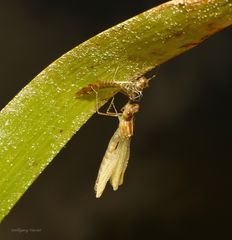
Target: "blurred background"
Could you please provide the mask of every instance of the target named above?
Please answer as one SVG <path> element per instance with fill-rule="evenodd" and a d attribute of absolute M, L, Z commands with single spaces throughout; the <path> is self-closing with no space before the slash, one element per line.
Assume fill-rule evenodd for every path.
<path fill-rule="evenodd" d="M 117 120 L 96 115 L 90 119 L 72 139 L 40 176 L 13 209 L 0 226 L 0 238 L 5 240 L 78 239 L 90 240 L 95 239 L 173 239 L 226 239 L 231 233 L 231 202 L 229 198 L 231 193 L 232 141 L 232 116 L 231 112 L 232 96 L 231 65 L 232 53 L 231 49 L 232 29 L 226 29 L 212 37 L 199 46 L 161 66 L 157 76 L 146 91 L 141 103 L 141 110 L 136 117 L 136 127 L 131 148 L 131 157 L 123 185 L 116 193 L 108 186 L 101 199 L 95 199 L 93 188 L 99 165 L 109 141 L 118 124 Z M 6 1 L 0 3 L 0 105 L 2 109 L 26 84 L 49 64 L 66 52 L 89 38 L 116 24 L 163 2 L 151 0 L 145 1 L 138 0 L 108 1 L 67 1 L 36 0 Z M 91 145 L 91 150 L 85 147 Z"/>

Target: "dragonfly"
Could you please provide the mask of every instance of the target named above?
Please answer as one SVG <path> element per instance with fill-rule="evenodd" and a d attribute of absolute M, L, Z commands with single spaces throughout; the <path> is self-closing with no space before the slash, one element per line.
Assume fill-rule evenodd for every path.
<path fill-rule="evenodd" d="M 110 140 L 104 156 L 100 166 L 94 188 L 96 193 L 96 197 L 100 198 L 105 188 L 108 181 L 109 181 L 115 191 L 123 184 L 124 176 L 128 163 L 130 155 L 130 146 L 131 138 L 134 132 L 134 118 L 135 114 L 139 111 L 139 106 L 138 102 L 142 96 L 143 90 L 149 86 L 149 80 L 152 79 L 142 76 L 132 81 L 98 81 L 92 84 L 90 84 L 80 90 L 75 94 L 78 98 L 94 92 L 96 97 L 96 110 L 98 114 L 109 116 L 114 116 L 118 118 L 119 122 L 118 127 Z M 114 88 L 118 90 L 125 95 L 128 96 L 129 100 L 125 106 L 120 110 L 122 111 L 118 113 L 113 103 L 114 99 L 113 97 L 112 100 L 108 108 L 106 113 L 99 112 L 98 99 L 98 91 L 104 88 Z M 113 106 L 114 112 L 110 112 L 111 107 Z"/>
<path fill-rule="evenodd" d="M 107 88 L 113 88 L 117 89 L 122 93 L 127 96 L 128 96 L 131 101 L 139 101 L 142 97 L 142 95 L 143 89 L 148 87 L 149 85 L 150 78 L 144 77 L 146 76 L 142 76 L 133 81 L 98 81 L 92 84 L 89 84 L 76 93 L 76 97 L 81 97 L 85 95 L 90 94 L 94 91 L 96 93 L 97 90 Z"/>
<path fill-rule="evenodd" d="M 139 103 L 132 103 L 130 100 L 123 108 L 121 113 L 110 113 L 110 116 L 117 116 L 119 120 L 119 124 L 117 129 L 110 140 L 104 156 L 99 169 L 97 178 L 94 189 L 95 189 L 97 199 L 100 198 L 109 180 L 115 192 L 119 186 L 123 184 L 124 175 L 127 167 L 130 154 L 130 146 L 131 138 L 134 132 L 134 116 L 139 110 Z"/>

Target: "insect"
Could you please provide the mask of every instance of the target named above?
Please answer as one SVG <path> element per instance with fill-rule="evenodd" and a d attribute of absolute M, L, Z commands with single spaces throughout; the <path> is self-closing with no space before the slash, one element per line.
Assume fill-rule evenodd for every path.
<path fill-rule="evenodd" d="M 103 88 L 115 88 L 119 90 L 122 93 L 128 96 L 130 100 L 135 101 L 137 101 L 141 99 L 143 89 L 148 87 L 150 85 L 148 85 L 150 78 L 146 78 L 145 76 L 141 76 L 134 81 L 99 81 L 95 83 L 87 85 L 87 86 L 83 88 L 79 91 L 76 94 L 77 97 L 81 97 L 87 94 L 91 94 L 94 90 L 96 91 Z"/>
<path fill-rule="evenodd" d="M 101 196 L 109 179 L 114 191 L 116 191 L 121 184 L 122 186 L 125 172 L 127 167 L 130 154 L 130 143 L 134 128 L 134 114 L 139 111 L 139 104 L 129 101 L 123 108 L 121 113 L 110 113 L 110 116 L 117 116 L 119 120 L 119 125 L 117 129 L 111 139 L 109 143 L 103 159 L 100 166 L 97 178 L 94 189 L 95 189 L 97 198 L 101 197 Z"/>
<path fill-rule="evenodd" d="M 148 87 L 149 79 L 144 76 L 142 76 L 133 81 L 99 81 L 93 84 L 89 84 L 88 86 L 83 88 L 75 94 L 77 97 L 81 97 L 87 94 L 92 94 L 90 93 L 95 92 L 96 96 L 96 105 L 97 113 L 103 115 L 119 117 L 119 124 L 117 129 L 110 140 L 98 172 L 97 178 L 94 189 L 95 189 L 97 198 L 101 197 L 102 194 L 108 181 L 112 184 L 113 190 L 117 190 L 119 186 L 123 184 L 124 175 L 127 167 L 130 154 L 130 147 L 131 137 L 133 136 L 134 128 L 134 116 L 139 110 L 139 104 L 135 102 L 141 99 L 143 90 L 144 88 Z M 102 113 L 98 111 L 98 90 L 103 88 L 116 88 L 122 93 L 128 96 L 129 100 L 127 104 L 123 107 L 121 113 L 118 113 L 113 103 L 114 97 L 111 102 L 108 108 L 106 113 Z M 116 112 L 109 112 L 109 110 L 112 106 Z"/>

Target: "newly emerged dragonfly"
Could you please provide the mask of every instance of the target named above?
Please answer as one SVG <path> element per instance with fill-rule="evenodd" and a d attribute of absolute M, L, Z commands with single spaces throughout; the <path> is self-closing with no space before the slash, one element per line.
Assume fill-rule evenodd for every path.
<path fill-rule="evenodd" d="M 102 194 L 109 179 L 114 190 L 116 191 L 121 184 L 122 186 L 125 172 L 127 167 L 130 154 L 130 144 L 131 138 L 133 134 L 134 124 L 134 116 L 139 110 L 139 103 L 134 103 L 141 99 L 143 90 L 144 88 L 148 87 L 149 79 L 144 76 L 138 78 L 133 81 L 99 81 L 93 84 L 90 84 L 80 90 L 75 94 L 78 98 L 83 96 L 87 94 L 96 93 L 96 104 L 97 112 L 102 115 L 113 116 L 118 117 L 119 121 L 119 125 L 117 129 L 111 139 L 109 143 L 106 151 L 100 166 L 96 182 L 94 188 L 96 192 L 96 197 L 99 198 Z M 106 113 L 100 113 L 98 110 L 98 90 L 103 88 L 115 88 L 124 94 L 128 96 L 129 101 L 123 108 L 121 113 L 117 113 L 117 111 L 113 103 L 113 99 Z M 115 112 L 113 113 L 108 111 L 112 105 L 113 109 L 114 107 Z"/>
<path fill-rule="evenodd" d="M 96 197 L 99 198 L 102 194 L 109 179 L 111 184 L 115 192 L 119 186 L 123 184 L 123 180 L 125 171 L 127 167 L 130 153 L 130 141 L 133 134 L 134 124 L 134 114 L 139 111 L 139 104 L 133 103 L 129 101 L 123 108 L 121 113 L 109 114 L 112 116 L 117 116 L 119 120 L 119 125 L 117 130 L 116 130 L 109 143 L 103 159 L 101 163 L 97 178 L 95 185 Z"/>

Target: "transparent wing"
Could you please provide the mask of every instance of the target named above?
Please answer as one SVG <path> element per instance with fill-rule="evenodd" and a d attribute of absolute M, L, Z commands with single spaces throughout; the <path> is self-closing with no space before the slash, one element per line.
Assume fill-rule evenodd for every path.
<path fill-rule="evenodd" d="M 120 142 L 120 144 L 117 149 L 117 163 L 114 169 L 110 178 L 110 181 L 114 191 L 116 191 L 121 184 L 122 186 L 123 181 L 123 177 L 128 163 L 130 152 L 130 138 L 122 138 Z"/>
<path fill-rule="evenodd" d="M 130 145 L 131 139 L 132 138 L 128 139 L 128 146 L 125 158 L 124 159 L 123 166 L 120 178 L 119 185 L 119 186 L 123 184 L 124 175 L 127 167 L 128 165 L 128 163 L 130 155 Z"/>
<path fill-rule="evenodd" d="M 121 140 L 122 140 L 119 129 L 117 129 L 110 141 L 102 161 L 100 166 L 97 178 L 94 189 L 95 189 L 96 193 L 96 197 L 99 198 L 104 190 L 106 185 L 112 174 L 117 163 L 118 159 L 117 157 L 118 153 L 118 149 L 120 148 L 121 144 Z"/>

